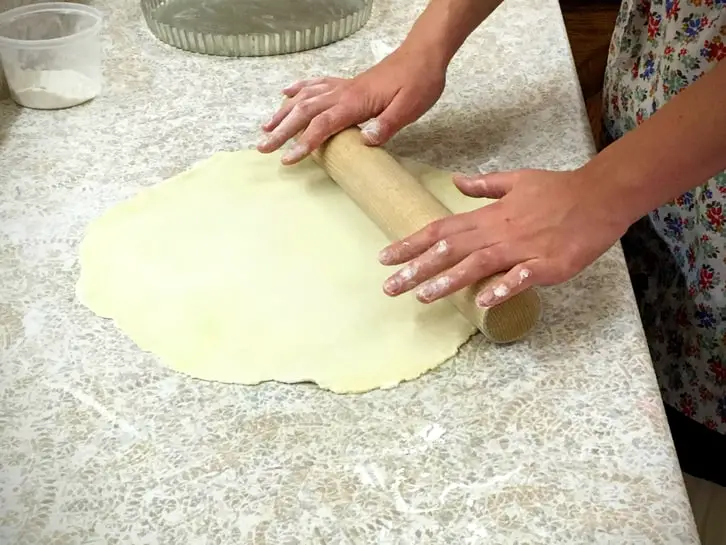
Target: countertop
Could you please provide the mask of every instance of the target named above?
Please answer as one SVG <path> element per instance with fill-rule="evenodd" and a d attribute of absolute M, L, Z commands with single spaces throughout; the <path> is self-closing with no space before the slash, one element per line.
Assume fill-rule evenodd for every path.
<path fill-rule="evenodd" d="M 385 544 L 611 543 L 696 544 L 697 537 L 620 248 L 615 247 L 571 283 L 542 291 L 546 308 L 542 323 L 526 341 L 502 348 L 474 338 L 450 364 L 393 390 L 341 397 L 308 385 L 233 386 L 196 381 L 168 370 L 74 300 L 74 286 L 78 273 L 77 246 L 86 224 L 107 208 L 219 151 L 254 147 L 259 125 L 275 110 L 281 87 L 299 78 L 320 75 L 352 75 L 375 62 L 383 50 L 400 42 L 425 1 L 378 0 L 366 28 L 338 44 L 288 57 L 245 59 L 214 58 L 177 51 L 150 36 L 135 0 L 97 0 L 107 17 L 104 35 L 106 85 L 103 95 L 85 106 L 54 112 L 23 110 L 4 100 L 0 111 L 0 543 L 20 545 Z M 464 46 L 450 68 L 447 90 L 436 108 L 393 140 L 391 151 L 443 168 L 471 171 L 528 166 L 561 169 L 579 166 L 593 154 L 593 146 L 557 0 L 507 0 Z"/>

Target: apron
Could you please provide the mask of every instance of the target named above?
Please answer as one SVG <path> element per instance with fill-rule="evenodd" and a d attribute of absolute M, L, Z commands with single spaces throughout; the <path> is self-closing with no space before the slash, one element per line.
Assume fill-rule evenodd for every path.
<path fill-rule="evenodd" d="M 653 212 L 633 226 L 622 241 L 664 403 L 691 419 L 722 434 L 726 434 L 726 174 L 722 173 Z M 726 57 L 726 0 L 623 0 L 610 46 L 603 93 L 604 121 L 607 137 L 614 140 L 635 128 L 674 96 Z M 694 135 L 689 145 L 697 145 L 698 135 Z"/>

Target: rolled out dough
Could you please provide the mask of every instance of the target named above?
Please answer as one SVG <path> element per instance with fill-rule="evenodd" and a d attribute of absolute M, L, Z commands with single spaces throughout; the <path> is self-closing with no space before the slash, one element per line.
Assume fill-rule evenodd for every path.
<path fill-rule="evenodd" d="M 423 306 L 410 294 L 392 299 L 382 293 L 382 282 L 393 270 L 377 263 L 377 254 L 389 241 L 347 195 L 310 158 L 293 167 L 281 167 L 278 154 L 264 155 L 254 151 L 220 152 L 185 172 L 141 192 L 129 200 L 114 207 L 89 225 L 80 248 L 81 274 L 76 288 L 80 301 L 98 315 L 109 318 L 142 349 L 154 353 L 169 368 L 205 380 L 249 384 L 272 380 L 289 383 L 312 381 L 333 392 L 346 393 L 389 387 L 417 377 L 449 359 L 476 330 L 446 301 Z M 481 206 L 484 201 L 463 196 L 454 186 L 449 173 L 408 161 L 401 162 L 452 211 L 461 212 Z"/>

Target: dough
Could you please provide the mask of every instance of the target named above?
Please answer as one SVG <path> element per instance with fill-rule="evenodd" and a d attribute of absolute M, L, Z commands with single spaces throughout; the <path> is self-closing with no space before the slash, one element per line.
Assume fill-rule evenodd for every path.
<path fill-rule="evenodd" d="M 389 241 L 346 194 L 310 158 L 293 167 L 281 167 L 279 154 L 264 155 L 254 151 L 222 152 L 112 208 L 89 225 L 80 247 L 81 274 L 76 288 L 80 301 L 99 316 L 110 318 L 142 349 L 154 353 L 168 367 L 196 378 L 232 383 L 253 384 L 273 380 L 289 383 L 312 381 L 339 394 L 388 387 L 419 376 L 450 358 L 476 330 L 446 300 L 424 306 L 410 293 L 395 299 L 382 294 L 382 281 L 395 270 L 378 264 L 377 254 Z M 405 160 L 401 163 L 422 181 L 447 207 L 456 213 L 480 207 L 484 201 L 467 197 L 457 191 L 448 173 Z"/>

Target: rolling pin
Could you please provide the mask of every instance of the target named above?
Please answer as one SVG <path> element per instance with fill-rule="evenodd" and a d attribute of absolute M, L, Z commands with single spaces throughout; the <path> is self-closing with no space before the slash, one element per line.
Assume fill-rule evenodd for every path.
<path fill-rule="evenodd" d="M 382 148 L 368 146 L 363 143 L 360 128 L 354 127 L 340 132 L 311 154 L 313 158 L 379 228 L 392 242 L 408 236 L 436 220 L 452 214 L 449 210 Z M 495 279 L 489 278 L 446 297 L 488 340 L 497 343 L 508 343 L 525 337 L 538 322 L 541 312 L 541 301 L 536 291 L 530 288 L 506 301 L 488 309 L 482 309 L 475 304 L 475 297 L 482 287 Z"/>

